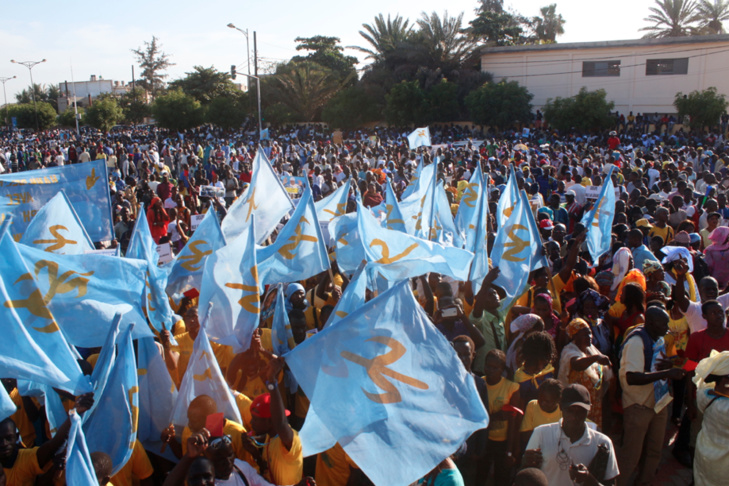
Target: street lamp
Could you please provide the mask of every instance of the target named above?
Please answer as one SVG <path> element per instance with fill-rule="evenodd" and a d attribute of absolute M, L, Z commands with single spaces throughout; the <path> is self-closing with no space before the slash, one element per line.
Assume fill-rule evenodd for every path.
<path fill-rule="evenodd" d="M 12 60 L 9 62 L 23 65 L 29 69 L 30 76 L 31 82 L 31 92 L 33 101 L 34 109 L 34 115 L 35 119 L 36 131 L 39 131 L 39 126 L 38 122 L 36 101 L 35 94 L 35 86 L 33 81 L 32 72 L 32 68 L 39 64 L 46 62 L 46 59 L 42 59 L 41 61 L 18 61 Z"/>
<path fill-rule="evenodd" d="M 250 78 L 254 78 L 257 82 L 257 99 L 258 117 L 259 135 L 258 139 L 260 145 L 262 134 L 262 127 L 261 104 L 260 80 L 260 77 L 246 74 L 244 73 L 236 73 L 237 74 L 241 74 Z"/>
<path fill-rule="evenodd" d="M 247 68 L 248 74 L 250 77 L 250 59 L 249 40 L 249 36 L 248 29 L 244 30 L 241 29 L 237 27 L 232 23 L 228 23 L 226 27 L 237 30 L 242 33 L 246 37 L 247 59 Z M 248 82 L 248 86 L 250 89 L 250 82 Z"/>
<path fill-rule="evenodd" d="M 8 110 L 7 98 L 5 85 L 7 81 L 11 80 L 16 78 L 16 76 L 11 76 L 13 77 L 0 77 L 0 82 L 1 82 L 3 86 L 4 100 L 4 110 L 5 114 L 4 119 L 5 125 L 8 126 L 7 110 Z"/>

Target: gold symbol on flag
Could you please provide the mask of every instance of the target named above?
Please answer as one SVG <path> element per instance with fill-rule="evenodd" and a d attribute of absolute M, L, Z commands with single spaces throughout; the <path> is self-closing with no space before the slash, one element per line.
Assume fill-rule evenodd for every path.
<path fill-rule="evenodd" d="M 201 270 L 202 259 L 213 253 L 212 249 L 203 251 L 198 247 L 209 244 L 203 240 L 197 240 L 188 245 L 191 254 L 189 254 L 179 257 L 179 259 L 183 268 L 191 272 L 195 272 Z"/>
<path fill-rule="evenodd" d="M 463 191 L 463 196 L 461 202 L 472 208 L 475 207 L 475 203 L 478 197 L 478 192 L 476 188 L 478 187 L 478 183 L 466 183 L 466 186 Z"/>
<path fill-rule="evenodd" d="M 394 224 L 404 224 L 404 221 L 400 219 L 389 219 L 391 218 L 391 214 L 394 209 L 394 205 L 388 204 L 385 205 L 387 211 L 386 216 L 387 225 L 388 229 L 393 229 Z"/>
<path fill-rule="evenodd" d="M 245 221 L 247 223 L 249 220 L 253 210 L 254 210 L 258 209 L 258 205 L 256 203 L 255 199 L 256 187 L 252 188 L 252 189 L 250 197 L 248 199 L 245 204 L 249 205 L 248 206 L 248 209 Z"/>
<path fill-rule="evenodd" d="M 132 424 L 132 432 L 136 432 L 138 428 L 138 422 L 139 408 L 133 404 L 133 399 L 135 394 L 138 394 L 139 390 L 139 386 L 134 386 L 130 388 L 128 393 L 129 397 L 129 404 L 131 412 Z M 130 448 L 133 448 L 134 444 L 133 441 L 130 445 Z"/>
<path fill-rule="evenodd" d="M 507 234 L 510 240 L 504 246 L 505 251 L 501 257 L 505 260 L 515 262 L 523 262 L 527 258 L 518 258 L 517 255 L 530 245 L 529 241 L 522 240 L 515 232 L 517 230 L 528 230 L 524 225 L 516 224 L 509 227 Z"/>
<path fill-rule="evenodd" d="M 341 318 L 348 316 L 348 313 L 340 310 L 339 310 L 335 312 L 335 315 Z"/>
<path fill-rule="evenodd" d="M 423 208 L 427 195 L 425 195 L 421 198 L 420 205 L 420 210 L 416 216 L 412 216 L 413 219 L 416 219 L 416 223 L 415 228 L 418 231 L 422 229 L 422 218 Z"/>
<path fill-rule="evenodd" d="M 33 244 L 50 244 L 51 246 L 46 247 L 44 250 L 48 252 L 53 252 L 61 249 L 67 245 L 75 245 L 79 242 L 67 239 L 62 235 L 58 233 L 62 230 L 69 232 L 68 228 L 62 225 L 54 225 L 49 227 L 49 232 L 56 238 L 54 239 L 41 240 L 43 239 L 33 241 Z"/>
<path fill-rule="evenodd" d="M 95 168 L 92 168 L 91 173 L 90 175 L 86 177 L 86 184 L 87 190 L 90 190 L 96 183 L 100 178 L 101 177 L 97 177 L 95 172 Z"/>
<path fill-rule="evenodd" d="M 258 287 L 259 283 L 257 266 L 251 267 L 251 273 L 255 282 L 255 285 L 247 285 L 240 283 L 226 283 L 225 286 L 232 289 L 237 289 L 246 292 L 250 292 L 250 294 L 243 296 L 238 302 L 243 309 L 253 314 L 260 314 L 259 299 L 259 292 Z"/>
<path fill-rule="evenodd" d="M 329 209 L 324 209 L 323 212 L 332 214 L 334 218 L 345 214 L 346 210 L 346 203 L 339 203 L 335 205 L 337 210 L 333 211 Z"/>
<path fill-rule="evenodd" d="M 305 223 L 309 225 L 311 224 L 306 218 L 302 216 L 299 221 L 295 229 L 295 235 L 288 239 L 293 243 L 288 243 L 282 246 L 278 251 L 281 256 L 289 260 L 295 259 L 296 255 L 292 251 L 296 249 L 302 241 L 314 242 L 315 244 L 319 240 L 314 236 L 302 234 L 302 224 Z"/>
<path fill-rule="evenodd" d="M 379 355 L 371 360 L 347 351 L 343 351 L 339 354 L 347 360 L 364 367 L 367 371 L 368 376 L 375 385 L 386 392 L 382 394 L 370 393 L 363 389 L 366 396 L 375 403 L 388 404 L 402 402 L 401 393 L 385 376 L 422 390 L 428 390 L 430 386 L 420 381 L 387 368 L 387 366 L 397 362 L 408 350 L 398 341 L 390 337 L 382 336 L 376 336 L 367 340 L 385 345 L 391 350 L 385 354 Z"/>
<path fill-rule="evenodd" d="M 383 264 L 388 264 L 393 263 L 400 260 L 405 257 L 419 246 L 416 242 L 406 248 L 404 251 L 397 255 L 390 257 L 390 250 L 388 244 L 384 241 L 380 239 L 374 239 L 370 245 L 370 248 L 377 246 L 381 247 L 382 251 L 382 257 L 374 263 Z"/>
<path fill-rule="evenodd" d="M 426 135 L 425 130 L 421 130 L 417 131 L 417 137 L 426 137 Z"/>
<path fill-rule="evenodd" d="M 592 225 L 594 227 L 599 227 L 600 211 L 602 211 L 602 206 L 607 198 L 603 197 L 598 205 L 593 218 Z M 608 215 L 611 213 L 607 213 Z"/>
<path fill-rule="evenodd" d="M 503 214 L 506 218 L 509 218 L 511 215 L 514 209 L 514 206 L 511 206 L 504 209 Z"/>
<path fill-rule="evenodd" d="M 204 381 L 207 379 L 213 380 L 211 370 L 209 367 L 201 374 L 193 374 L 193 379 L 197 381 Z"/>

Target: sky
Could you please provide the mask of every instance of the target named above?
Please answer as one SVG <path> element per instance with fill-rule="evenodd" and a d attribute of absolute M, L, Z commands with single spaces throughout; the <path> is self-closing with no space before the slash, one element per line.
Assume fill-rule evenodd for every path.
<path fill-rule="evenodd" d="M 156 36 L 175 65 L 167 69 L 168 81 L 183 77 L 197 65 L 228 71 L 234 63 L 244 73 L 247 64 L 246 39 L 242 33 L 225 26 L 230 23 L 249 32 L 251 63 L 253 58 L 253 31 L 257 31 L 258 49 L 262 65 L 285 61 L 296 54 L 294 38 L 321 35 L 339 37 L 343 46 L 368 46 L 359 33 L 363 23 L 371 23 L 378 13 L 403 16 L 413 23 L 424 12 L 437 12 L 442 15 L 446 6 L 449 16 L 464 14 L 464 25 L 474 18 L 479 0 L 371 0 L 348 2 L 326 0 L 292 1 L 209 0 L 203 1 L 177 0 L 127 0 L 123 2 L 76 0 L 31 0 L 24 2 L 0 2 L 0 77 L 18 76 L 6 83 L 8 101 L 13 102 L 16 94 L 30 85 L 29 72 L 24 66 L 10 63 L 11 58 L 20 61 L 47 60 L 33 69 L 34 83 L 45 85 L 87 80 L 93 75 L 117 81 L 131 82 L 131 67 L 137 60 L 131 51 Z M 608 3 L 589 0 L 506 0 L 505 5 L 526 16 L 537 16 L 540 7 L 556 1 L 558 11 L 566 21 L 564 35 L 558 38 L 560 43 L 632 39 L 638 38 L 653 0 L 614 0 Z M 364 56 L 351 48 L 344 51 L 364 61 Z"/>

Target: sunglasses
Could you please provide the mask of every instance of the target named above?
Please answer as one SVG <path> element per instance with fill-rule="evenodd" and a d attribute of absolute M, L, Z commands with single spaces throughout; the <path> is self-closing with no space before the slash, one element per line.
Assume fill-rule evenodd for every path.
<path fill-rule="evenodd" d="M 219 450 L 226 446 L 230 446 L 232 443 L 232 439 L 228 434 L 223 436 L 214 438 L 209 443 L 208 448 L 215 451 Z"/>

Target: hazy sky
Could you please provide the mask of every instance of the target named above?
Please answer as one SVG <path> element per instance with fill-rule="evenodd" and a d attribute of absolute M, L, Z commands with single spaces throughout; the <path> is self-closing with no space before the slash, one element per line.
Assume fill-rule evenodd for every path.
<path fill-rule="evenodd" d="M 344 46 L 367 45 L 358 33 L 363 23 L 370 23 L 378 13 L 404 16 L 414 22 L 423 11 L 443 13 L 445 6 L 451 16 L 464 12 L 464 25 L 474 18 L 478 0 L 419 0 L 376 0 L 354 1 L 310 0 L 306 2 L 287 0 L 252 1 L 211 0 L 203 1 L 175 0 L 129 0 L 121 2 L 70 0 L 60 2 L 48 0 L 0 1 L 0 77 L 17 75 L 17 79 L 6 82 L 8 101 L 13 102 L 15 94 L 30 85 L 28 69 L 9 62 L 11 58 L 20 61 L 48 59 L 33 69 L 34 81 L 39 84 L 55 84 L 71 79 L 71 65 L 75 81 L 88 80 L 92 74 L 108 79 L 130 82 L 131 66 L 136 60 L 130 49 L 140 47 L 154 35 L 160 39 L 164 50 L 176 65 L 168 70 L 168 81 L 182 77 L 196 65 L 213 66 L 226 72 L 235 63 L 240 71 L 246 71 L 246 40 L 241 33 L 225 26 L 231 22 L 241 29 L 250 31 L 251 60 L 253 55 L 253 30 L 257 31 L 259 56 L 263 62 L 285 61 L 296 55 L 294 38 L 321 35 L 340 37 Z M 652 0 L 615 0 L 608 2 L 577 0 L 557 0 L 558 11 L 566 20 L 565 33 L 557 42 L 579 42 L 638 38 Z M 517 6 L 522 15 L 532 16 L 553 0 L 506 0 L 506 6 Z M 355 51 L 347 49 L 346 53 L 363 58 Z"/>

